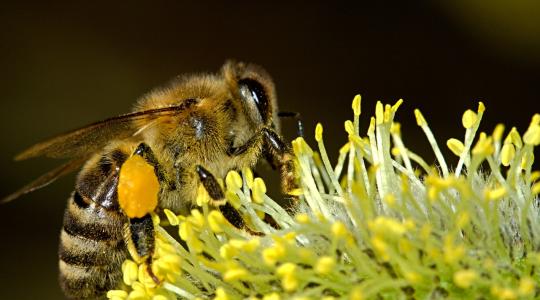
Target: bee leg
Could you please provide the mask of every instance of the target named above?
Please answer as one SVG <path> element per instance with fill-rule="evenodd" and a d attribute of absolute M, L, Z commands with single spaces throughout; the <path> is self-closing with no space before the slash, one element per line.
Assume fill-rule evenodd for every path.
<path fill-rule="evenodd" d="M 199 178 L 209 195 L 216 203 L 222 202 L 225 198 L 223 191 L 221 187 L 213 175 L 207 170 L 203 167 L 197 164 L 196 168 Z M 225 204 L 218 206 L 219 209 L 227 220 L 234 226 L 239 229 L 243 229 L 249 232 L 249 233 L 257 235 L 258 233 L 251 231 L 246 225 L 240 214 L 230 203 L 226 202 Z"/>
<path fill-rule="evenodd" d="M 151 148 L 145 143 L 140 143 L 135 150 L 133 154 L 134 155 L 138 155 L 145 159 L 150 165 L 154 167 L 154 170 L 159 181 L 161 182 L 165 182 L 165 178 L 163 170 L 161 166 L 157 160 Z"/>
<path fill-rule="evenodd" d="M 255 145 L 260 139 L 258 135 L 255 135 L 255 136 L 251 138 L 246 142 L 242 145 L 238 147 L 233 147 L 231 144 L 227 150 L 227 154 L 230 156 L 237 156 L 242 154 Z"/>
<path fill-rule="evenodd" d="M 197 164 L 196 170 L 200 180 L 203 185 L 211 198 L 216 201 L 222 201 L 225 197 L 221 187 L 213 175 L 207 170 L 203 167 Z"/>
<path fill-rule="evenodd" d="M 295 112 L 281 111 L 283 112 L 278 112 L 278 117 L 283 118 L 293 118 L 297 123 L 297 132 L 298 136 L 303 137 L 304 135 L 304 128 L 303 123 L 301 118 L 301 114 L 299 112 Z"/>
<path fill-rule="evenodd" d="M 147 211 L 142 217 L 134 217 L 138 215 L 136 214 L 131 215 L 130 210 L 125 210 L 126 215 L 128 216 L 129 222 L 126 227 L 125 239 L 128 250 L 133 258 L 138 262 L 142 262 L 146 265 L 147 271 L 150 276 L 157 285 L 161 282 L 152 270 L 152 258 L 155 248 L 155 229 L 151 215 L 151 211 Z M 164 178 L 163 171 L 152 150 L 146 143 L 140 143 L 133 153 L 133 156 L 137 155 L 143 158 L 148 164 L 154 168 L 154 172 L 158 182 L 162 183 L 165 182 Z M 132 201 L 136 201 L 134 198 Z M 142 199 L 136 199 L 140 201 Z"/>
<path fill-rule="evenodd" d="M 265 156 L 270 157 L 275 165 L 276 164 L 280 171 L 282 192 L 289 195 L 299 187 L 295 179 L 293 155 L 290 148 L 281 138 L 277 133 L 270 129 L 266 128 L 262 129 L 263 136 Z"/>
<path fill-rule="evenodd" d="M 127 233 L 128 249 L 130 252 L 132 257 L 136 258 L 139 262 L 142 261 L 146 264 L 148 273 L 156 284 L 161 283 L 157 276 L 153 272 L 151 267 L 152 265 L 152 258 L 155 248 L 155 230 L 152 218 L 150 214 L 147 214 L 140 218 L 130 218 L 127 228 Z"/>

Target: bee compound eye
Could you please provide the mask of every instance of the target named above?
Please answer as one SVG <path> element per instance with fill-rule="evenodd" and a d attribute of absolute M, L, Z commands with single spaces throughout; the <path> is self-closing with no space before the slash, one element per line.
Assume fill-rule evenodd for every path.
<path fill-rule="evenodd" d="M 248 106 L 252 106 L 254 104 L 257 108 L 259 115 L 263 122 L 266 122 L 268 118 L 268 98 L 265 89 L 259 81 L 249 78 L 238 80 L 238 83 L 241 96 Z"/>

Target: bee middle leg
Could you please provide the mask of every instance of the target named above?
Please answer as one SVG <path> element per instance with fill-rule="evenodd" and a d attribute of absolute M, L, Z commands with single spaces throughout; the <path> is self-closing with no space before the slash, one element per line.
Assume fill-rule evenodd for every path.
<path fill-rule="evenodd" d="M 203 185 L 211 198 L 217 203 L 223 202 L 225 198 L 224 193 L 221 187 L 214 176 L 207 170 L 203 167 L 197 164 L 196 171 L 200 180 Z M 237 228 L 241 229 L 245 229 L 252 233 L 246 226 L 245 222 L 240 214 L 230 203 L 227 202 L 223 205 L 219 205 L 218 207 L 221 212 L 224 216 L 231 224 Z"/>
<path fill-rule="evenodd" d="M 293 198 L 297 197 L 290 195 L 298 188 L 298 184 L 296 181 L 294 166 L 293 154 L 290 146 L 284 142 L 282 138 L 272 129 L 264 127 L 259 135 L 254 136 L 243 145 L 236 147 L 231 146 L 227 152 L 231 156 L 236 156 L 244 154 L 246 152 L 252 147 L 256 146 L 262 139 L 263 147 L 263 153 L 262 153 L 271 166 L 280 170 L 281 184 L 282 192 L 287 195 L 289 195 Z"/>

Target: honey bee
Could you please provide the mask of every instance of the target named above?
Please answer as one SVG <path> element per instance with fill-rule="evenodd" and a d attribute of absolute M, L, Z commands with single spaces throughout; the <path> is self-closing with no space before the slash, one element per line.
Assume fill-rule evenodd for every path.
<path fill-rule="evenodd" d="M 59 276 L 62 289 L 66 297 L 72 299 L 93 299 L 103 297 L 108 290 L 120 287 L 122 283 L 121 264 L 132 253 L 150 264 L 154 246 L 154 229 L 150 213 L 168 209 L 178 214 L 186 214 L 194 205 L 200 183 L 216 203 L 223 203 L 224 194 L 215 178 L 222 178 L 230 171 L 253 167 L 262 156 L 280 170 L 282 189 L 285 195 L 297 188 L 291 151 L 280 135 L 279 117 L 294 117 L 300 122 L 295 113 L 278 113 L 276 94 L 273 81 L 262 68 L 252 64 L 227 61 L 218 74 L 208 74 L 179 77 L 166 86 L 153 90 L 138 101 L 133 112 L 104 120 L 36 144 L 15 157 L 17 161 L 39 156 L 70 159 L 67 163 L 45 174 L 3 200 L 7 202 L 50 183 L 57 178 L 83 166 L 77 177 L 74 190 L 67 202 L 60 238 L 59 253 Z M 135 168 L 141 162 L 150 166 L 157 181 L 156 204 L 145 209 L 130 209 L 119 200 L 122 173 L 128 163 Z M 242 227 L 242 220 L 232 206 L 226 204 L 219 207 L 234 226 Z"/>

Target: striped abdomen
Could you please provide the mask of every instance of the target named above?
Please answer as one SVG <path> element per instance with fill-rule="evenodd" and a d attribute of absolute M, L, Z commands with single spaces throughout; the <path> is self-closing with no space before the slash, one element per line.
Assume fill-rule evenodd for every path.
<path fill-rule="evenodd" d="M 119 210 L 116 191 L 117 187 L 119 166 L 125 160 L 124 156 L 116 154 L 90 160 L 78 177 L 75 190 L 68 201 L 60 238 L 59 253 L 60 284 L 66 297 L 73 299 L 89 299 L 104 298 L 108 290 L 118 288 L 122 282 L 121 264 L 127 258 L 128 254 L 124 240 L 123 229 L 127 219 Z"/>

